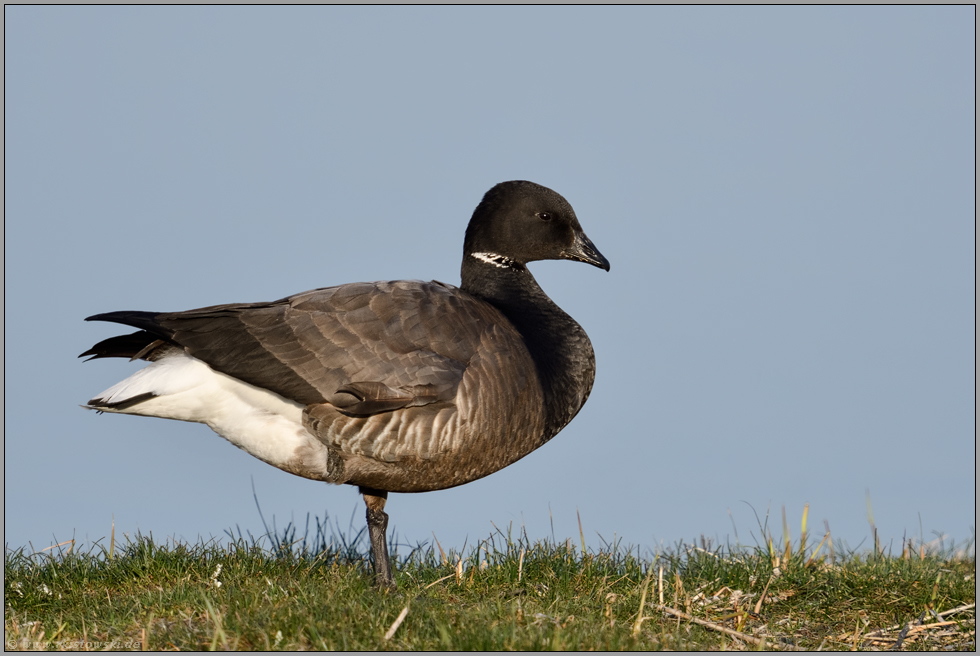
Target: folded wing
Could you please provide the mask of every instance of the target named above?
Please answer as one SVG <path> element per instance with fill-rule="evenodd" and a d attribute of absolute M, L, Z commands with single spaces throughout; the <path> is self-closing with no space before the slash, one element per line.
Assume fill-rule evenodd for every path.
<path fill-rule="evenodd" d="M 397 281 L 352 284 L 314 290 L 269 303 L 228 304 L 175 313 L 120 312 L 97 315 L 88 319 L 116 322 L 143 329 L 139 332 L 104 340 L 82 355 L 152 359 L 158 346 L 175 344 L 216 370 L 305 405 L 329 403 L 348 416 L 365 416 L 409 407 L 453 400 L 469 362 L 480 348 L 485 348 L 484 333 L 497 325 L 512 339 L 521 340 L 498 311 L 461 290 L 437 282 Z"/>

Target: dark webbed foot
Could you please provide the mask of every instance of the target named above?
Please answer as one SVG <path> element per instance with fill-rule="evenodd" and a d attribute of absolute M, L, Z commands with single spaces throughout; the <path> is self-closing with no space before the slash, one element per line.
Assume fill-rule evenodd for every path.
<path fill-rule="evenodd" d="M 372 559 L 376 578 L 376 584 L 379 588 L 393 590 L 397 587 L 393 578 L 386 540 L 386 531 L 388 523 L 388 516 L 383 510 L 386 502 L 388 491 L 360 487 L 359 491 L 363 496 L 367 507 L 366 516 L 371 546 Z"/>

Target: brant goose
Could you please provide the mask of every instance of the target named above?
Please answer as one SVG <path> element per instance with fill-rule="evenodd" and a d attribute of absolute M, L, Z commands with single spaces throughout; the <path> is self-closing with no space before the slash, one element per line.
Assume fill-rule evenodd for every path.
<path fill-rule="evenodd" d="M 571 205 L 558 193 L 529 181 L 510 181 L 493 186 L 476 208 L 465 234 L 460 288 L 438 282 L 404 281 L 357 283 L 308 291 L 273 302 L 220 305 L 173 313 L 118 311 L 87 317 L 138 328 L 138 332 L 106 339 L 79 356 L 141 358 L 151 364 L 87 402 L 92 410 L 201 422 L 238 447 L 279 469 L 313 480 L 357 486 L 364 499 L 377 585 L 394 589 L 386 541 L 388 517 L 384 510 L 388 492 L 420 492 L 449 488 L 484 477 L 524 457 L 556 435 L 578 413 L 589 396 L 595 373 L 594 351 L 584 330 L 545 294 L 525 265 L 534 260 L 565 259 L 588 263 L 608 271 L 611 265 L 584 234 Z"/>

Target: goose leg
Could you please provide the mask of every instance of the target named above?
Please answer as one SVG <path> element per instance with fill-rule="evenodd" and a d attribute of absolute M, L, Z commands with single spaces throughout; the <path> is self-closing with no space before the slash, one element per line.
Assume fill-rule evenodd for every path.
<path fill-rule="evenodd" d="M 377 586 L 381 588 L 395 589 L 396 585 L 393 578 L 386 540 L 386 531 L 388 523 L 388 515 L 383 511 L 386 501 L 389 492 L 370 488 L 360 487 L 359 491 L 363 496 L 367 507 L 366 516 L 370 539 L 373 564 L 375 572 Z"/>

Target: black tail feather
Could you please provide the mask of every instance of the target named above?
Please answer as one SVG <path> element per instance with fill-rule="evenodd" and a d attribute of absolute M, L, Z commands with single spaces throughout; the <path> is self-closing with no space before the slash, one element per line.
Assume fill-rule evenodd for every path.
<path fill-rule="evenodd" d="M 146 355 L 154 351 L 153 342 L 160 340 L 173 344 L 173 331 L 163 327 L 156 321 L 161 313 L 137 311 L 117 311 L 94 315 L 86 318 L 85 321 L 102 321 L 118 323 L 142 329 L 138 332 L 109 338 L 98 343 L 78 357 L 92 356 L 88 359 L 111 357 L 121 357 L 146 359 Z"/>
<path fill-rule="evenodd" d="M 100 413 L 106 410 L 123 410 L 148 400 L 156 397 L 157 395 L 151 392 L 147 392 L 118 402 L 109 403 L 101 399 L 93 399 L 88 402 L 88 405 L 83 406 L 84 408 L 98 410 Z"/>
<path fill-rule="evenodd" d="M 155 334 L 159 337 L 168 338 L 172 335 L 172 331 L 169 331 L 160 326 L 157 320 L 161 313 L 138 311 L 117 311 L 94 315 L 86 318 L 85 321 L 102 321 L 118 323 L 148 331 Z"/>
<path fill-rule="evenodd" d="M 156 342 L 162 342 L 158 336 L 147 331 L 143 330 L 134 333 L 112 337 L 99 342 L 88 350 L 77 357 L 91 356 L 89 360 L 93 359 L 113 357 L 123 357 L 133 359 L 138 357 L 144 359 L 147 354 L 153 351 L 152 345 Z"/>

